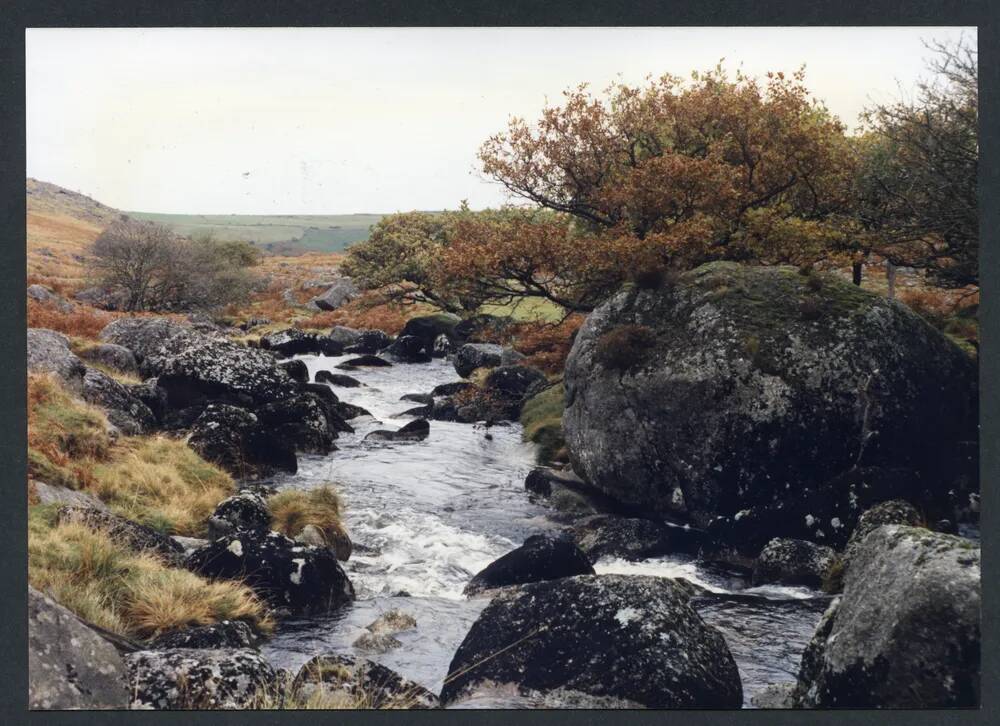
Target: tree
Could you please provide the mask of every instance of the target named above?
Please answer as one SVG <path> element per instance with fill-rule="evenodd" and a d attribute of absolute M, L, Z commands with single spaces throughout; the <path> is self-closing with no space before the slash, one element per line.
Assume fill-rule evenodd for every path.
<path fill-rule="evenodd" d="M 860 162 L 856 188 L 857 200 L 856 214 L 864 230 L 870 235 L 870 247 L 893 263 L 927 269 L 932 279 L 945 288 L 979 284 L 978 256 L 979 242 L 977 191 L 978 157 L 978 80 L 977 51 L 965 39 L 953 44 L 932 43 L 929 47 L 935 54 L 928 65 L 934 76 L 919 85 L 915 100 L 876 106 L 866 112 L 867 132 L 859 143 Z"/>
<path fill-rule="evenodd" d="M 259 280 L 248 269 L 259 262 L 259 256 L 253 246 L 245 242 L 218 242 L 209 234 L 193 240 L 177 236 L 164 226 L 123 216 L 109 225 L 95 241 L 91 249 L 90 268 L 96 283 L 118 295 L 126 311 L 203 309 L 245 300 Z"/>
<path fill-rule="evenodd" d="M 664 264 L 693 264 L 717 258 L 802 262 L 825 253 L 832 235 L 844 235 L 838 216 L 848 211 L 853 160 L 843 126 L 806 92 L 801 71 L 791 76 L 769 74 L 765 85 L 739 74 L 732 80 L 719 68 L 705 74 L 694 73 L 689 84 L 667 75 L 640 88 L 615 83 L 598 99 L 583 86 L 566 92 L 563 106 L 546 107 L 534 127 L 521 119 L 512 119 L 506 132 L 490 138 L 479 151 L 484 173 L 516 195 L 546 208 L 572 215 L 597 244 L 606 239 L 629 237 L 647 242 L 641 249 L 654 252 Z M 791 231 L 815 236 L 791 239 Z"/>

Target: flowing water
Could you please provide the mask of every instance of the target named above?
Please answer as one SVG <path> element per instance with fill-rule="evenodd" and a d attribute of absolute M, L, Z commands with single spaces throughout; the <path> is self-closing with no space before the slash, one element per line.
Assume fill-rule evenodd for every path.
<path fill-rule="evenodd" d="M 432 421 L 430 436 L 422 442 L 363 442 L 364 435 L 379 428 L 395 430 L 413 418 L 402 413 L 421 404 L 399 400 L 405 393 L 427 393 L 438 384 L 459 380 L 449 361 L 341 371 L 334 367 L 349 357 L 301 356 L 313 380 L 320 369 L 349 374 L 365 384 L 357 388 L 333 388 L 342 400 L 366 408 L 373 416 L 351 420 L 357 432 L 339 436 L 338 450 L 327 456 L 300 456 L 298 473 L 278 480 L 279 487 L 308 489 L 329 482 L 336 485 L 346 503 L 346 525 L 356 548 L 345 567 L 359 598 L 353 605 L 330 617 L 283 621 L 263 650 L 274 666 L 295 669 L 314 655 L 336 651 L 370 658 L 439 693 L 456 649 L 487 602 L 487 598 L 464 599 L 462 588 L 477 571 L 523 542 L 527 536 L 561 528 L 549 519 L 550 509 L 530 502 L 522 484 L 534 464 L 534 445 L 523 443 L 519 424 L 486 428 L 477 425 Z M 703 618 L 724 634 L 742 675 L 745 705 L 766 685 L 794 680 L 800 655 L 829 599 L 805 588 L 766 587 L 748 589 L 742 579 L 703 567 L 686 557 L 670 556 L 638 562 L 610 559 L 596 563 L 596 572 L 684 577 L 712 593 L 694 601 Z M 351 644 L 378 615 L 396 607 L 416 617 L 418 628 L 396 634 L 403 646 L 382 654 L 358 653 Z M 509 693 L 483 694 L 459 707 L 528 707 L 543 704 Z"/>

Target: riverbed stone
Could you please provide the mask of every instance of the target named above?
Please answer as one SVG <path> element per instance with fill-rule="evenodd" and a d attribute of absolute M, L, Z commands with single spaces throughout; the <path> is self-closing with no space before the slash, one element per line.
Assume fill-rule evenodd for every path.
<path fill-rule="evenodd" d="M 344 347 L 344 354 L 365 355 L 371 355 L 377 353 L 387 347 L 392 343 L 392 338 L 383 331 L 374 329 L 358 330 L 356 341 L 351 345 Z"/>
<path fill-rule="evenodd" d="M 454 655 L 448 671 L 455 675 L 445 684 L 440 698 L 447 705 L 485 683 L 512 688 L 523 694 L 576 693 L 586 701 L 615 699 L 650 708 L 739 708 L 743 699 L 739 671 L 722 635 L 703 621 L 688 603 L 688 595 L 670 579 L 644 576 L 586 575 L 530 584 L 500 591 L 483 611 Z"/>
<path fill-rule="evenodd" d="M 859 545 L 846 575 L 843 594 L 830 606 L 802 658 L 795 695 L 796 705 L 814 708 L 938 708 L 977 707 L 980 702 L 980 640 L 981 576 L 979 548 L 967 539 L 902 525 L 883 525 L 869 533 Z"/>
<path fill-rule="evenodd" d="M 319 383 L 327 383 L 339 387 L 352 388 L 359 387 L 363 384 L 354 377 L 344 374 L 338 374 L 323 370 L 316 372 L 315 381 Z"/>
<path fill-rule="evenodd" d="M 302 666 L 292 682 L 291 690 L 300 700 L 308 700 L 316 690 L 322 691 L 329 697 L 341 696 L 343 708 L 390 709 L 432 709 L 440 706 L 437 696 L 422 686 L 373 661 L 341 654 L 328 654 L 314 657 Z"/>
<path fill-rule="evenodd" d="M 753 585 L 771 584 L 798 585 L 814 588 L 819 588 L 829 574 L 837 559 L 836 553 L 832 548 L 801 540 L 782 538 L 774 538 L 766 545 L 758 557 L 751 576 Z"/>
<path fill-rule="evenodd" d="M 578 519 L 570 528 L 574 542 L 587 556 L 592 563 L 603 557 L 614 557 L 632 561 L 639 561 L 654 557 L 670 554 L 697 552 L 701 539 L 697 530 L 678 526 L 672 526 L 652 520 L 606 514 L 599 514 Z"/>
<path fill-rule="evenodd" d="M 425 439 L 429 436 L 430 430 L 429 422 L 425 419 L 420 418 L 406 424 L 396 431 L 384 430 L 379 430 L 373 431 L 365 436 L 365 441 L 420 441 Z"/>
<path fill-rule="evenodd" d="M 523 544 L 494 561 L 474 576 L 464 589 L 464 594 L 469 596 L 500 587 L 595 573 L 586 555 L 571 540 L 542 535 L 535 535 L 527 538 Z"/>
<path fill-rule="evenodd" d="M 150 642 L 150 650 L 167 650 L 175 648 L 218 649 L 223 648 L 254 648 L 259 640 L 249 625 L 242 621 L 224 620 L 210 625 L 197 626 L 169 632 L 159 635 Z"/>
<path fill-rule="evenodd" d="M 501 365 L 501 355 L 503 351 L 501 345 L 485 343 L 466 343 L 455 352 L 454 365 L 457 374 L 463 378 L 468 378 L 475 369 L 482 367 L 496 367 Z"/>
<path fill-rule="evenodd" d="M 425 350 L 425 342 L 422 338 L 412 335 L 400 335 L 390 346 L 385 349 L 384 354 L 389 358 L 398 362 L 407 363 L 423 363 L 431 361 L 431 355 Z"/>

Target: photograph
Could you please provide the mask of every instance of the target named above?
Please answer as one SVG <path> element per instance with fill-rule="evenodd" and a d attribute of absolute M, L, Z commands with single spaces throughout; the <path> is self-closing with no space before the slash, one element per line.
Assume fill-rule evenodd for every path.
<path fill-rule="evenodd" d="M 26 437 L 9 456 L 26 461 L 26 548 L 11 565 L 27 577 L 27 609 L 7 617 L 25 627 L 27 652 L 16 699 L 32 711 L 369 710 L 725 710 L 965 709 L 977 718 L 989 677 L 981 646 L 979 28 L 973 25 L 226 27 L 97 27 L 24 27 L 24 189 L 25 253 L 8 274 L 20 305 L 13 386 L 25 397 Z M 23 469 L 11 468 L 11 488 L 23 493 Z"/>

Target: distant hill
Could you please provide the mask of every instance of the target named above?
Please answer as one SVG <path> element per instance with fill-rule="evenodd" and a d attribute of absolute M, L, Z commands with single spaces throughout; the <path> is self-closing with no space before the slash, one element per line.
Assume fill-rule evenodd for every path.
<path fill-rule="evenodd" d="M 340 252 L 352 243 L 367 239 L 370 227 L 382 219 L 382 214 L 318 215 L 195 215 L 128 212 L 129 216 L 170 226 L 176 233 L 187 236 L 210 231 L 217 239 L 250 241 L 271 254 L 293 255 L 305 252 Z"/>

